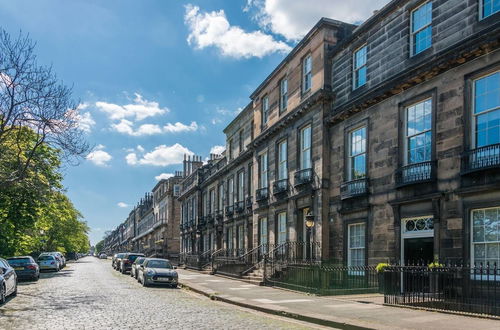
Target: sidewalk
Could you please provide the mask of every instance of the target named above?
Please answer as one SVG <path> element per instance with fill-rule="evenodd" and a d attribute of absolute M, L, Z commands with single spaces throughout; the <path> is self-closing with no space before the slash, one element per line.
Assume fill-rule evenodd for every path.
<path fill-rule="evenodd" d="M 218 276 L 208 275 L 182 269 L 178 269 L 180 285 L 210 297 L 214 299 L 265 312 L 337 328 L 350 329 L 368 328 L 377 329 L 437 329 L 441 330 L 450 329 L 500 329 L 500 321 L 480 318 L 395 307 L 383 306 L 383 299 L 380 295 L 374 294 L 347 296 L 321 297 L 268 287 L 262 287 L 240 281 Z"/>

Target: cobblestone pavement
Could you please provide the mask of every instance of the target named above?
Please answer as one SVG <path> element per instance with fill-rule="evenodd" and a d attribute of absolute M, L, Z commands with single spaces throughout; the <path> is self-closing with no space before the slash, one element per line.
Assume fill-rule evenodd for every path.
<path fill-rule="evenodd" d="M 4 306 L 0 307 L 0 329 L 129 329 L 133 328 L 142 329 L 305 329 L 305 323 L 292 323 L 280 318 L 269 317 L 264 314 L 251 312 L 232 306 L 213 301 L 185 290 L 177 289 L 143 287 L 128 275 L 123 275 L 113 270 L 109 260 L 100 260 L 89 256 L 69 265 L 65 269 L 57 273 L 43 273 L 39 282 L 20 282 L 17 297 L 10 298 Z"/>

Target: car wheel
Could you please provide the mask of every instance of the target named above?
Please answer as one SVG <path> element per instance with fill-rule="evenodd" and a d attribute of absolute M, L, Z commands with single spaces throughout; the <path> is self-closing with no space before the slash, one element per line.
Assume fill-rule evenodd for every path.
<path fill-rule="evenodd" d="M 148 286 L 145 279 L 144 278 L 143 276 L 142 285 L 143 287 L 147 287 Z"/>
<path fill-rule="evenodd" d="M 4 286 L 2 285 L 0 288 L 0 305 L 3 305 L 4 304 L 6 300 L 5 291 L 6 291 Z"/>

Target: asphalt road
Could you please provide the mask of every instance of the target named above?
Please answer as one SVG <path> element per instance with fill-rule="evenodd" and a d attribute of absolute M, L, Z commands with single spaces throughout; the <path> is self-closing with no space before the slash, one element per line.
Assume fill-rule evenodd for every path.
<path fill-rule="evenodd" d="M 159 288 L 143 287 L 128 275 L 123 275 L 113 270 L 109 260 L 100 260 L 93 257 L 87 257 L 69 265 L 58 273 L 43 273 L 39 282 L 19 282 L 18 296 L 9 299 L 5 305 L 0 307 L 0 329 L 166 329 L 305 329 L 304 323 L 294 323 L 281 318 L 272 317 L 262 313 L 252 312 L 230 305 L 223 304 L 182 289 Z"/>

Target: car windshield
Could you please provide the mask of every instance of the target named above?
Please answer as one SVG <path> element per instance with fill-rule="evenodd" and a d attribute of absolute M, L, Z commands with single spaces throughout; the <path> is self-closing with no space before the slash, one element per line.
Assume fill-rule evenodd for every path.
<path fill-rule="evenodd" d="M 125 254 L 123 253 L 121 253 L 117 255 L 117 258 L 123 258 Z"/>
<path fill-rule="evenodd" d="M 138 257 L 137 259 L 136 257 L 135 263 L 140 265 L 144 263 L 145 259 L 144 257 Z"/>
<path fill-rule="evenodd" d="M 14 259 L 7 259 L 8 262 L 11 266 L 20 265 L 30 264 L 31 262 L 32 261 L 28 258 L 16 258 Z"/>
<path fill-rule="evenodd" d="M 45 255 L 47 256 L 41 256 L 37 259 L 40 261 L 53 260 L 54 258 L 55 257 L 51 256 Z"/>
<path fill-rule="evenodd" d="M 150 268 L 160 268 L 171 269 L 173 268 L 171 264 L 169 262 L 162 260 L 151 260 L 147 263 L 147 267 Z"/>
<path fill-rule="evenodd" d="M 138 255 L 132 255 L 128 256 L 128 259 L 133 262 L 140 256 Z"/>

